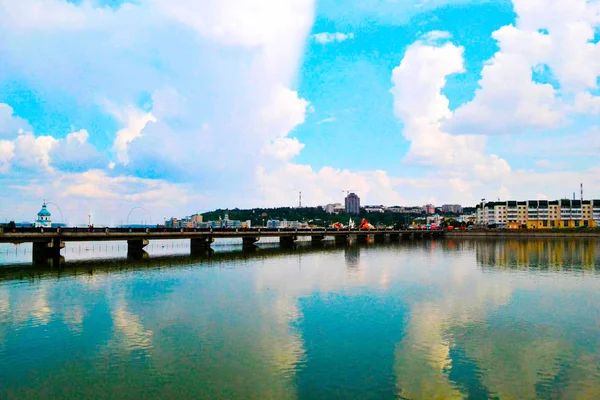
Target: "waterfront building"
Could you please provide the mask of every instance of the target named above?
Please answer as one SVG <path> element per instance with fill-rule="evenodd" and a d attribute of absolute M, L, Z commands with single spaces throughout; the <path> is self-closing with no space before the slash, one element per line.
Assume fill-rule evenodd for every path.
<path fill-rule="evenodd" d="M 51 213 L 47 210 L 47 206 L 45 202 L 44 202 L 41 209 L 38 213 L 37 215 L 37 219 L 35 223 L 35 227 L 41 227 L 50 228 L 52 227 L 51 218 Z"/>
<path fill-rule="evenodd" d="M 345 210 L 348 214 L 357 215 L 360 213 L 360 198 L 354 193 L 349 193 L 345 199 Z"/>
<path fill-rule="evenodd" d="M 383 205 L 380 205 L 376 206 L 365 206 L 365 211 L 368 213 L 383 213 L 385 212 L 384 207 Z"/>
<path fill-rule="evenodd" d="M 440 225 L 445 221 L 445 217 L 441 216 L 437 214 L 433 214 L 435 215 L 427 216 L 426 219 L 426 223 L 432 225 Z"/>
<path fill-rule="evenodd" d="M 457 221 L 461 223 L 470 224 L 468 223 L 475 224 L 477 223 L 477 215 L 475 214 L 470 214 L 466 215 L 461 215 L 457 217 Z"/>
<path fill-rule="evenodd" d="M 518 229 L 522 228 L 533 229 L 554 229 L 588 227 L 598 227 L 600 223 L 600 200 L 578 200 L 562 199 L 560 200 L 538 200 L 494 202 L 480 203 L 476 208 L 476 220 L 478 225 L 487 226 L 493 225 L 510 229 Z"/>

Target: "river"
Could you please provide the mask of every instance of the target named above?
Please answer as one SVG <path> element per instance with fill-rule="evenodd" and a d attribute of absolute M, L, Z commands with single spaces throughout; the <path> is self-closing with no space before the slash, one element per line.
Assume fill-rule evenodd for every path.
<path fill-rule="evenodd" d="M 0 398 L 17 399 L 395 399 L 531 398 L 600 399 L 600 246 L 596 240 L 449 240 L 342 246 L 303 244 L 292 250 L 266 244 L 251 252 L 235 244 L 220 245 L 211 256 L 190 256 L 185 243 L 155 243 L 146 258 L 127 260 L 123 244 L 78 244 L 64 249 L 65 263 L 53 267 L 29 265 L 27 247 L 0 247 Z"/>

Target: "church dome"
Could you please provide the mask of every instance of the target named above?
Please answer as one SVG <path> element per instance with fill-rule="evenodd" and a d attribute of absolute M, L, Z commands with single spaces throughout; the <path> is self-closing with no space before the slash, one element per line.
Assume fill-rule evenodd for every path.
<path fill-rule="evenodd" d="M 44 203 L 41 210 L 39 211 L 37 215 L 40 217 L 47 217 L 51 216 L 51 214 L 47 209 L 47 207 L 45 203 Z"/>

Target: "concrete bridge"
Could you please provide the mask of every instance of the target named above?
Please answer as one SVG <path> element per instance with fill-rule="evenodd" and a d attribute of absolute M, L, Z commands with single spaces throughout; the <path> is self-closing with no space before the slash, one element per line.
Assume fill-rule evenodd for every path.
<path fill-rule="evenodd" d="M 190 240 L 191 253 L 205 252 L 216 239 L 233 238 L 241 238 L 244 247 L 252 247 L 263 237 L 278 237 L 281 246 L 292 246 L 299 237 L 310 237 L 313 244 L 319 244 L 327 237 L 333 237 L 336 243 L 348 243 L 352 237 L 359 243 L 368 241 L 383 242 L 387 237 L 391 240 L 412 239 L 429 239 L 443 236 L 445 232 L 436 230 L 404 230 L 382 229 L 359 230 L 355 229 L 329 229 L 325 228 L 305 229 L 269 229 L 263 228 L 241 229 L 214 229 L 186 228 L 175 229 L 159 228 L 18 228 L 12 229 L 0 228 L 0 243 L 33 243 L 33 255 L 34 261 L 58 257 L 66 242 L 123 241 L 128 241 L 128 252 L 132 254 L 141 253 L 150 240 L 181 239 Z"/>

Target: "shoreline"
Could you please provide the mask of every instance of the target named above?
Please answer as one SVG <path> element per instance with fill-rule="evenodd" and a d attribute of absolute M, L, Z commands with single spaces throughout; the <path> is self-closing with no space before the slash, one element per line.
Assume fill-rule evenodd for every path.
<path fill-rule="evenodd" d="M 571 232 L 549 231 L 446 231 L 444 237 L 447 238 L 600 238 L 600 232 Z"/>

